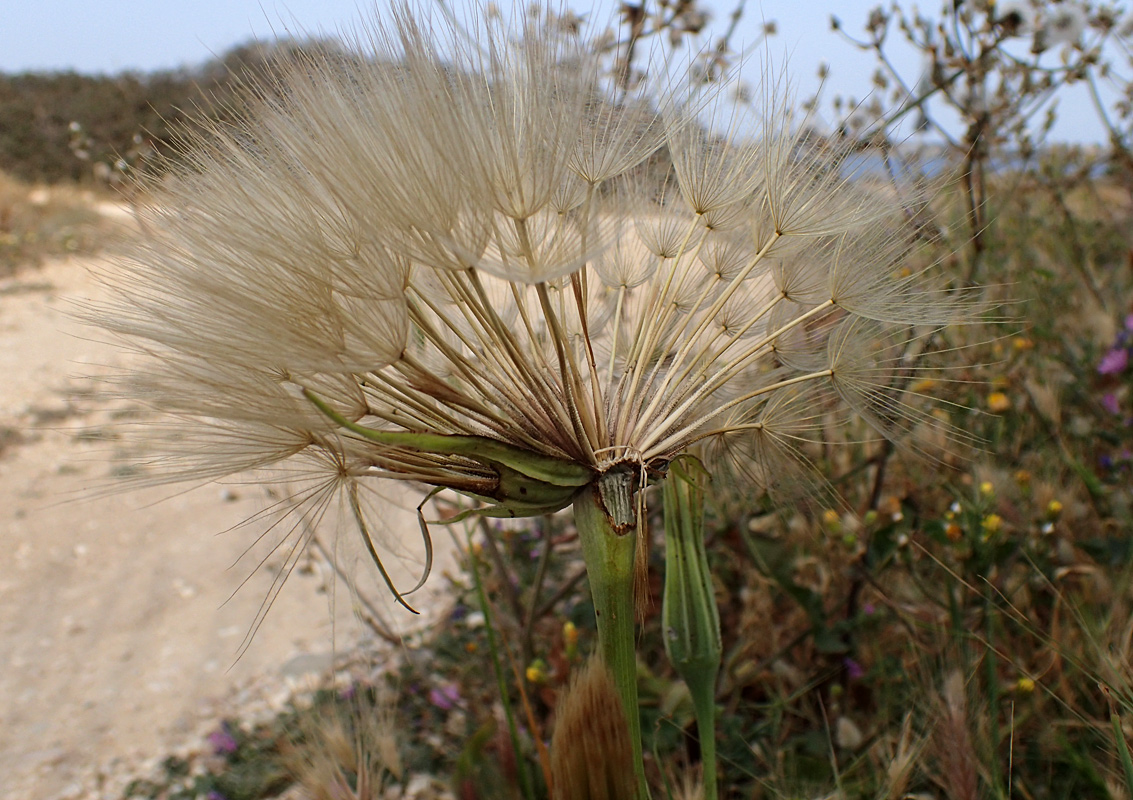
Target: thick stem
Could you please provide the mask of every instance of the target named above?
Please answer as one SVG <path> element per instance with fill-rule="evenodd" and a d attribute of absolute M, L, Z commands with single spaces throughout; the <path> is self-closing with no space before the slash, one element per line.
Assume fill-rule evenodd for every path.
<path fill-rule="evenodd" d="M 633 747 L 638 783 L 638 800 L 646 800 L 649 794 L 644 771 L 636 672 L 634 584 L 634 559 L 638 526 L 635 502 L 636 475 L 632 472 L 613 471 L 605 474 L 580 492 L 574 503 L 575 522 L 580 538 L 594 604 L 601 651 L 622 700 Z"/>

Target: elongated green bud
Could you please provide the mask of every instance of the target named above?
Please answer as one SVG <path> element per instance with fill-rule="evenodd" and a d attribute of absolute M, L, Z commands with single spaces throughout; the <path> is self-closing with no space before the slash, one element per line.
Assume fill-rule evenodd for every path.
<path fill-rule="evenodd" d="M 704 544 L 704 482 L 707 477 L 698 465 L 691 471 L 678 464 L 673 464 L 664 486 L 664 509 L 666 544 L 666 569 L 662 613 L 662 622 L 666 651 L 675 667 L 687 681 L 690 670 L 695 676 L 709 672 L 713 683 L 719 667 L 722 651 L 719 616 Z"/>
<path fill-rule="evenodd" d="M 719 616 L 704 544 L 704 485 L 709 477 L 698 462 L 688 460 L 672 464 L 663 491 L 666 549 L 666 568 L 662 610 L 662 629 L 666 652 L 675 669 L 688 685 L 696 714 L 704 774 L 706 800 L 713 800 L 717 796 L 715 760 L 715 687 L 722 656 Z"/>

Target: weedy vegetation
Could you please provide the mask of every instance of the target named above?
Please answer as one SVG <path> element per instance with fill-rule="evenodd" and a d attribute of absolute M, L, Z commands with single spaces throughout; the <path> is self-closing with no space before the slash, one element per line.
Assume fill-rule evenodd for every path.
<path fill-rule="evenodd" d="M 91 207 L 98 199 L 108 202 L 111 197 L 66 186 L 52 186 L 29 184 L 0 173 L 0 279 L 17 277 L 17 273 L 42 264 L 46 258 L 95 253 L 117 227 Z"/>

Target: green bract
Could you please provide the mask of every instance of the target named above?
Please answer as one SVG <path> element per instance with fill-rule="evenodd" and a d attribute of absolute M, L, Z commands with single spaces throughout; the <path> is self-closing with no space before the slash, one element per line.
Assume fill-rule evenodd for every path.
<path fill-rule="evenodd" d="M 675 669 L 689 687 L 696 715 L 705 775 L 706 798 L 716 797 L 715 752 L 715 689 L 722 656 L 722 645 L 719 615 L 704 542 L 704 491 L 708 476 L 696 460 L 686 459 L 672 465 L 664 486 L 665 554 L 666 567 L 661 622 L 665 650 Z"/>

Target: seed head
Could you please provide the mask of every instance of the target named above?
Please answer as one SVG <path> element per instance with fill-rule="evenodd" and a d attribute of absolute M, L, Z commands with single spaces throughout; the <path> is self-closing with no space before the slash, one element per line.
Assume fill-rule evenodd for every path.
<path fill-rule="evenodd" d="M 708 111 L 708 100 L 673 79 L 664 93 L 644 81 L 630 90 L 609 77 L 595 47 L 571 28 L 540 27 L 539 16 L 519 16 L 515 31 L 495 16 L 458 25 L 400 5 L 393 15 L 365 24 L 341 53 L 309 52 L 278 65 L 275 79 L 249 85 L 236 121 L 189 131 L 143 218 L 149 232 L 120 263 L 111 281 L 118 299 L 91 316 L 146 354 L 130 383 L 152 406 L 178 420 L 161 440 L 162 478 L 213 478 L 251 468 L 300 462 L 355 499 L 358 485 L 391 479 L 455 490 L 502 516 L 542 514 L 567 506 L 580 489 L 610 470 L 633 471 L 641 488 L 664 474 L 673 458 L 692 451 L 711 467 L 720 458 L 763 484 L 805 462 L 800 441 L 820 437 L 839 402 L 864 415 L 881 435 L 896 436 L 928 419 L 903 400 L 893 346 L 954 320 L 964 306 L 931 285 L 907 219 L 925 197 L 874 185 L 848 167 L 847 152 L 791 120 L 775 81 L 768 81 L 763 112 Z"/>

